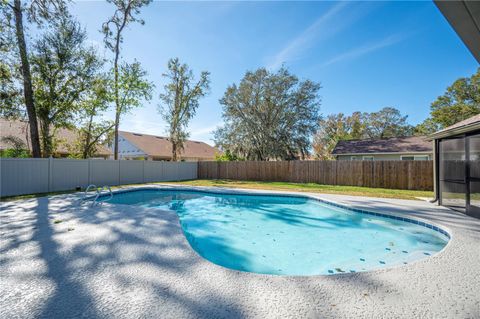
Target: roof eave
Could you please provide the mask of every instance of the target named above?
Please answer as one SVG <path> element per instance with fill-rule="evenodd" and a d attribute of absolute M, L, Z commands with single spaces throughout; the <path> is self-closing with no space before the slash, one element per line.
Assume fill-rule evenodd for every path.
<path fill-rule="evenodd" d="M 478 130 L 480 130 L 480 122 L 476 122 L 470 124 L 459 127 L 446 130 L 435 133 L 429 136 L 429 140 L 432 140 L 437 139 L 459 135 L 473 131 Z"/>
<path fill-rule="evenodd" d="M 424 151 L 396 152 L 376 152 L 364 153 L 366 152 L 358 153 L 333 153 L 332 151 L 332 155 L 339 156 L 349 156 L 368 155 L 396 155 L 415 154 L 429 154 L 433 153 L 433 150 L 428 150 L 430 151 Z"/>
<path fill-rule="evenodd" d="M 480 63 L 480 2 L 474 1 L 456 1 L 434 0 L 434 3 L 458 35 L 477 61 Z"/>

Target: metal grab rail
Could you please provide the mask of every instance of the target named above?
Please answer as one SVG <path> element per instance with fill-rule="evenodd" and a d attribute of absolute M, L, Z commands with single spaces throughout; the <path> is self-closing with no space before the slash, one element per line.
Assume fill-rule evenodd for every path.
<path fill-rule="evenodd" d="M 113 197 L 113 193 L 110 187 L 111 186 L 105 185 L 100 189 L 100 190 L 99 194 L 96 197 L 94 201 L 95 203 L 96 201 L 101 194 L 104 190 L 108 190 L 108 191 L 110 195 L 110 197 L 109 198 L 99 202 L 98 203 L 106 202 L 112 199 Z"/>
<path fill-rule="evenodd" d="M 106 185 L 100 188 L 93 184 L 89 184 L 91 185 L 88 185 L 84 193 L 82 200 L 83 201 L 90 199 L 88 196 L 88 192 L 89 190 L 94 188 L 96 193 L 91 205 L 91 207 L 95 206 L 95 204 L 105 202 L 111 200 L 113 197 L 113 193 L 110 186 Z M 101 201 L 97 201 L 102 194 L 103 191 L 107 191 L 107 189 L 110 195 L 108 199 Z"/>
<path fill-rule="evenodd" d="M 98 194 L 98 189 L 96 185 L 92 184 L 90 184 L 90 186 L 89 184 L 85 190 L 84 194 L 82 198 L 82 200 L 86 200 L 88 196 L 88 192 L 90 189 L 91 188 L 95 188 L 96 193 Z"/>

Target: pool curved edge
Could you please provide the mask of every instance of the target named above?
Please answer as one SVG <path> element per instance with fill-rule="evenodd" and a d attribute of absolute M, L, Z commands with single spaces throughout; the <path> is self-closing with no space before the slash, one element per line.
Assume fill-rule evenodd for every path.
<path fill-rule="evenodd" d="M 444 252 L 450 244 L 453 238 L 452 232 L 449 228 L 417 216 L 413 217 L 405 217 L 398 213 L 381 213 L 352 207 L 345 204 L 340 204 L 331 200 L 326 200 L 319 195 L 307 193 L 276 191 L 254 189 L 256 190 L 223 188 L 222 189 L 198 186 L 188 186 L 153 185 L 149 186 L 143 186 L 123 188 L 113 191 L 113 194 L 125 193 L 146 190 L 159 191 L 163 190 L 176 191 L 183 191 L 209 194 L 216 194 L 254 196 L 278 196 L 287 197 L 306 198 L 347 210 L 355 213 L 368 215 L 397 220 L 418 225 L 438 232 L 447 238 L 445 246 L 437 252 L 425 258 L 418 259 L 411 262 L 407 265 L 396 265 L 353 273 L 340 273 L 326 274 L 304 275 L 288 275 L 259 273 L 229 268 L 211 261 L 199 254 L 191 245 L 186 235 L 185 239 L 189 244 L 190 248 L 201 258 L 216 266 L 233 271 L 243 272 L 255 275 L 264 276 L 299 277 L 332 276 L 354 276 L 360 273 L 366 273 L 379 272 L 391 269 L 406 267 L 420 262 L 428 260 Z M 109 203 L 106 201 L 103 203 L 114 206 L 117 205 L 126 206 L 130 205 Z M 98 198 L 107 197 L 110 195 L 102 195 Z M 177 215 L 173 209 L 171 212 Z M 183 232 L 182 228 L 179 220 L 179 225 Z M 158 208 L 149 208 L 153 210 Z"/>

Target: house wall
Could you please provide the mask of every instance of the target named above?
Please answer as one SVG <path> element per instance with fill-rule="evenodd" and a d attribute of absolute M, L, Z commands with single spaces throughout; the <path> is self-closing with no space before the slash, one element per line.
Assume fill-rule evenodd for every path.
<path fill-rule="evenodd" d="M 147 155 L 146 153 L 127 140 L 121 135 L 119 137 L 119 158 L 122 159 L 131 159 L 141 157 L 146 157 Z M 112 152 L 114 151 L 112 147 Z"/>
<path fill-rule="evenodd" d="M 433 158 L 432 153 L 422 153 L 408 154 L 404 153 L 406 154 L 368 154 L 346 155 L 338 155 L 336 156 L 337 160 L 352 160 L 352 156 L 357 156 L 360 161 L 364 156 L 373 156 L 374 160 L 380 160 L 384 161 L 393 160 L 401 160 L 402 155 L 403 156 L 411 156 L 428 155 L 430 160 Z"/>

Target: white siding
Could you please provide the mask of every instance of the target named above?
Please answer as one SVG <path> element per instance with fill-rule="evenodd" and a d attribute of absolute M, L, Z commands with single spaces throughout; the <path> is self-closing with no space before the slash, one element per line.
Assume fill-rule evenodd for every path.
<path fill-rule="evenodd" d="M 119 137 L 119 158 L 121 159 L 128 158 L 143 157 L 148 155 L 145 152 L 134 145 L 127 140 L 120 134 Z M 113 148 L 111 152 L 114 152 Z"/>

